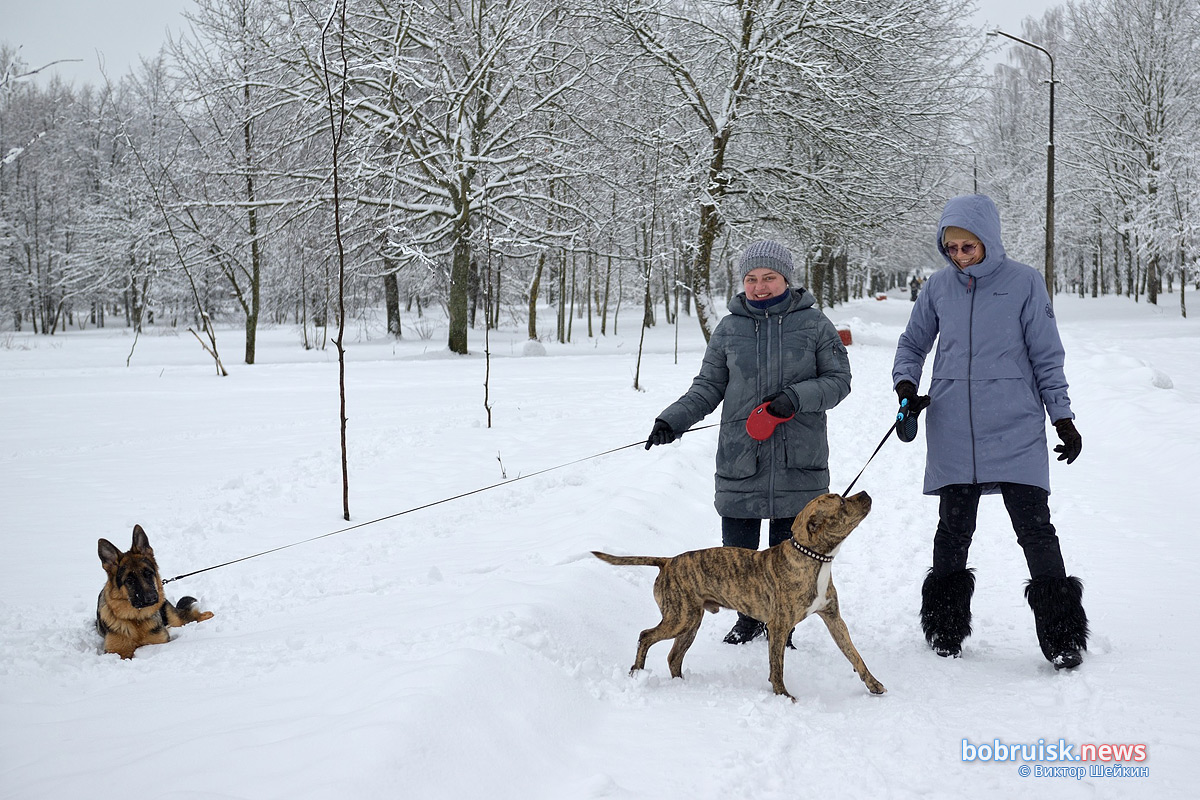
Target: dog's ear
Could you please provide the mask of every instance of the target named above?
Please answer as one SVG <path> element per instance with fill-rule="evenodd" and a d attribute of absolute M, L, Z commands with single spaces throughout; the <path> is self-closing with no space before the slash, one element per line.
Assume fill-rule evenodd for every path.
<path fill-rule="evenodd" d="M 808 536 L 821 527 L 820 523 L 818 519 L 820 515 L 815 507 L 811 504 L 805 507 L 796 517 L 793 521 L 791 528 L 793 536 L 798 536 L 803 533 Z"/>
<path fill-rule="evenodd" d="M 135 551 L 143 553 L 147 555 L 153 555 L 153 551 L 150 545 L 146 534 L 140 525 L 135 524 L 133 531 L 131 552 Z"/>
<path fill-rule="evenodd" d="M 826 527 L 828 520 L 831 515 L 826 512 L 825 508 L 814 504 L 807 519 L 806 524 L 807 532 L 811 535 L 815 534 Z"/>
<path fill-rule="evenodd" d="M 98 552 L 100 560 L 106 569 L 115 566 L 121 554 L 119 550 L 111 542 L 101 537 L 98 541 Z"/>

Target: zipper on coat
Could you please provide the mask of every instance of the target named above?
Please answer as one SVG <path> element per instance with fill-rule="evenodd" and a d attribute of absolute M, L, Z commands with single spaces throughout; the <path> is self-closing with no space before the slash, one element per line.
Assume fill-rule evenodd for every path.
<path fill-rule="evenodd" d="M 765 313 L 767 326 L 765 331 L 761 330 L 760 322 L 755 319 L 756 351 L 762 350 L 762 368 L 756 378 L 756 384 L 759 390 L 757 397 L 761 398 L 767 393 L 765 387 L 769 385 L 778 385 L 782 391 L 783 385 L 782 329 L 783 313 L 777 315 L 775 325 L 778 342 L 777 355 L 775 359 L 777 363 L 777 380 L 774 384 L 770 382 L 771 350 L 771 329 L 772 315 L 768 309 Z M 768 519 L 775 519 L 775 488 L 776 466 L 778 458 L 779 437 L 772 435 L 769 440 L 771 451 L 769 455 L 768 470 Z"/>
<path fill-rule="evenodd" d="M 972 483 L 978 483 L 976 446 L 973 422 L 973 385 L 972 378 L 973 352 L 973 326 L 974 290 L 975 277 L 968 275 L 967 293 L 969 297 L 968 337 L 968 367 L 967 378 L 969 434 L 971 443 L 972 467 Z"/>
<path fill-rule="evenodd" d="M 785 391 L 784 376 L 783 338 L 783 329 L 784 316 L 781 312 L 776 323 L 778 345 L 776 358 L 777 364 L 777 375 L 779 388 L 781 392 Z M 776 447 L 783 449 L 779 459 L 773 459 L 772 480 L 772 496 L 771 505 L 772 519 L 775 519 L 774 494 L 774 471 L 776 463 L 784 467 L 787 457 L 787 425 L 778 426 L 782 435 Z"/>
<path fill-rule="evenodd" d="M 777 451 L 777 437 L 770 436 L 770 450 L 768 466 L 769 471 L 768 482 L 768 518 L 773 519 L 775 515 L 775 470 Z M 772 385 L 770 378 L 771 350 L 771 316 L 769 310 L 765 312 L 766 320 L 765 350 L 763 358 L 763 368 L 762 373 L 765 377 L 768 386 Z M 766 391 L 760 394 L 760 399 Z"/>
<path fill-rule="evenodd" d="M 755 355 L 757 361 L 758 355 L 763 346 L 760 327 L 760 322 L 754 318 L 755 336 L 756 342 Z M 764 381 L 761 372 L 756 371 L 756 397 L 761 397 L 764 391 L 763 386 Z"/>
<path fill-rule="evenodd" d="M 782 344 L 782 332 L 783 316 L 782 314 L 777 317 L 777 334 L 778 344 L 776 361 L 777 363 L 777 380 L 781 392 L 786 388 L 783 381 L 784 377 L 783 349 Z"/>

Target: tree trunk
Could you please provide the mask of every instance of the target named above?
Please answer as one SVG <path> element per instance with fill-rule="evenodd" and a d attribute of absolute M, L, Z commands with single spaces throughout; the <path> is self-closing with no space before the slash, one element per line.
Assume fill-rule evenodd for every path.
<path fill-rule="evenodd" d="M 711 263 L 714 244 L 722 226 L 719 203 L 724 196 L 727 185 L 727 179 L 723 167 L 725 155 L 731 129 L 727 127 L 712 138 L 712 151 L 709 163 L 706 191 L 701 200 L 696 252 L 692 270 L 692 290 L 696 300 L 698 322 L 706 342 L 710 339 L 717 320 L 712 308 L 711 291 Z"/>
<path fill-rule="evenodd" d="M 135 275 L 131 274 L 128 297 L 128 313 L 129 317 L 128 322 L 135 332 L 142 332 L 142 298 L 140 297 L 138 284 Z"/>
<path fill-rule="evenodd" d="M 383 279 L 388 333 L 398 339 L 402 338 L 402 332 L 397 272 L 390 270 L 383 275 Z M 385 258 L 385 265 L 391 260 Z"/>
<path fill-rule="evenodd" d="M 586 262 L 586 279 L 585 283 L 587 326 L 587 335 L 589 339 L 594 338 L 593 319 L 593 284 L 594 262 L 594 255 L 589 247 Z"/>
<path fill-rule="evenodd" d="M 665 324 L 670 325 L 674 323 L 672 308 L 672 295 L 674 294 L 675 301 L 677 307 L 678 301 L 678 294 L 677 290 L 672 294 L 671 287 L 674 277 L 668 269 L 662 269 L 662 285 L 663 293 L 662 297 L 664 305 L 664 318 Z"/>
<path fill-rule="evenodd" d="M 696 301 L 696 317 L 705 340 L 709 341 L 716 323 L 715 314 L 712 308 L 710 280 L 712 250 L 720 225 L 719 213 L 715 203 L 705 202 L 701 206 L 696 255 L 692 263 L 692 284 L 691 289 Z"/>
<path fill-rule="evenodd" d="M 530 340 L 537 340 L 538 336 L 536 327 L 537 311 L 537 305 L 541 281 L 544 269 L 546 256 L 544 248 L 539 254 L 534 276 L 530 285 L 528 307 L 528 336 Z"/>
<path fill-rule="evenodd" d="M 847 303 L 849 299 L 848 264 L 848 252 L 843 248 L 839 253 L 836 260 L 838 277 L 838 291 L 837 296 L 832 299 L 831 306 L 835 305 L 839 302 Z"/>
<path fill-rule="evenodd" d="M 602 336 L 606 335 L 608 319 L 608 312 L 610 300 L 611 282 L 613 267 L 611 254 L 607 256 L 605 280 L 603 294 L 603 301 L 601 307 L 601 327 L 600 332 Z"/>
<path fill-rule="evenodd" d="M 643 221 L 641 225 L 641 253 L 643 265 L 643 329 L 654 327 L 656 322 L 652 292 L 653 250 L 652 232 Z"/>
<path fill-rule="evenodd" d="M 1122 232 L 1121 237 L 1127 270 L 1126 281 L 1126 287 L 1127 297 L 1132 297 L 1136 298 L 1135 292 L 1136 282 L 1135 266 L 1131 247 L 1129 234 Z"/>
<path fill-rule="evenodd" d="M 476 316 L 480 293 L 480 278 L 478 266 L 476 259 L 472 258 L 470 264 L 470 268 L 468 278 L 468 296 L 469 300 L 468 315 L 468 326 L 473 329 L 476 323 Z"/>
<path fill-rule="evenodd" d="M 572 337 L 573 321 L 575 316 L 577 289 L 577 253 L 573 250 L 571 256 L 570 300 L 568 305 L 567 322 L 566 341 L 571 343 Z"/>
<path fill-rule="evenodd" d="M 617 329 L 619 313 L 623 298 L 623 284 L 624 270 L 618 270 L 617 275 L 617 284 L 616 303 L 613 315 L 613 335 L 617 335 Z"/>
<path fill-rule="evenodd" d="M 1187 279 L 1186 266 L 1186 249 L 1183 241 L 1181 239 L 1179 247 L 1180 285 L 1180 302 L 1181 316 L 1185 319 L 1187 316 L 1186 302 L 1185 300 Z"/>
<path fill-rule="evenodd" d="M 829 251 L 823 244 L 817 250 L 812 259 L 810 270 L 810 291 L 813 295 L 819 307 L 823 307 L 828 270 Z"/>
<path fill-rule="evenodd" d="M 1114 294 L 1119 297 L 1121 292 L 1122 285 L 1121 280 L 1120 265 L 1121 261 L 1120 254 L 1120 238 L 1114 230 L 1113 243 L 1114 246 L 1113 261 Z"/>
<path fill-rule="evenodd" d="M 259 241 L 257 211 L 255 206 L 256 192 L 252 171 L 252 131 L 250 119 L 246 119 L 243 124 L 243 136 L 246 173 L 246 189 L 248 205 L 247 218 L 251 251 L 251 271 L 249 291 L 249 306 L 246 314 L 245 327 L 246 334 L 245 353 L 245 363 L 249 365 L 255 364 L 257 323 L 259 318 L 261 289 L 261 250 Z M 243 87 L 243 98 L 246 110 L 251 107 L 250 85 L 247 81 Z"/>
<path fill-rule="evenodd" d="M 448 345 L 451 352 L 462 354 L 468 354 L 468 289 L 471 258 L 469 210 L 463 206 L 453 228 L 453 251 L 449 295 L 449 328 Z"/>
<path fill-rule="evenodd" d="M 559 254 L 558 285 L 558 301 L 556 313 L 556 336 L 559 343 L 566 344 L 567 291 L 565 253 L 560 250 Z"/>
<path fill-rule="evenodd" d="M 498 329 L 500 318 L 500 305 L 502 277 L 502 273 L 500 265 L 498 263 L 494 275 L 494 280 L 491 304 L 493 308 L 493 320 L 492 325 L 493 329 Z"/>

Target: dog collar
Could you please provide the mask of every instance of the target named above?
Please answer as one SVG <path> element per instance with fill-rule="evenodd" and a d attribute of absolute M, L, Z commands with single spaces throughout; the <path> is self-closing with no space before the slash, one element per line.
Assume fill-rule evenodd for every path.
<path fill-rule="evenodd" d="M 834 555 L 829 555 L 821 554 L 799 543 L 793 538 L 789 540 L 796 549 L 801 553 L 815 560 L 825 563 L 831 563 L 834 559 Z"/>

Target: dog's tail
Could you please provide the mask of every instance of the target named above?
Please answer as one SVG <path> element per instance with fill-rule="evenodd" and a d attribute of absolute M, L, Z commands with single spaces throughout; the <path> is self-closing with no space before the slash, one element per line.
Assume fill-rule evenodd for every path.
<path fill-rule="evenodd" d="M 616 556 L 598 551 L 592 551 L 592 554 L 598 558 L 608 563 L 616 565 L 647 566 L 652 566 L 662 568 L 670 559 L 666 557 L 640 556 Z"/>

